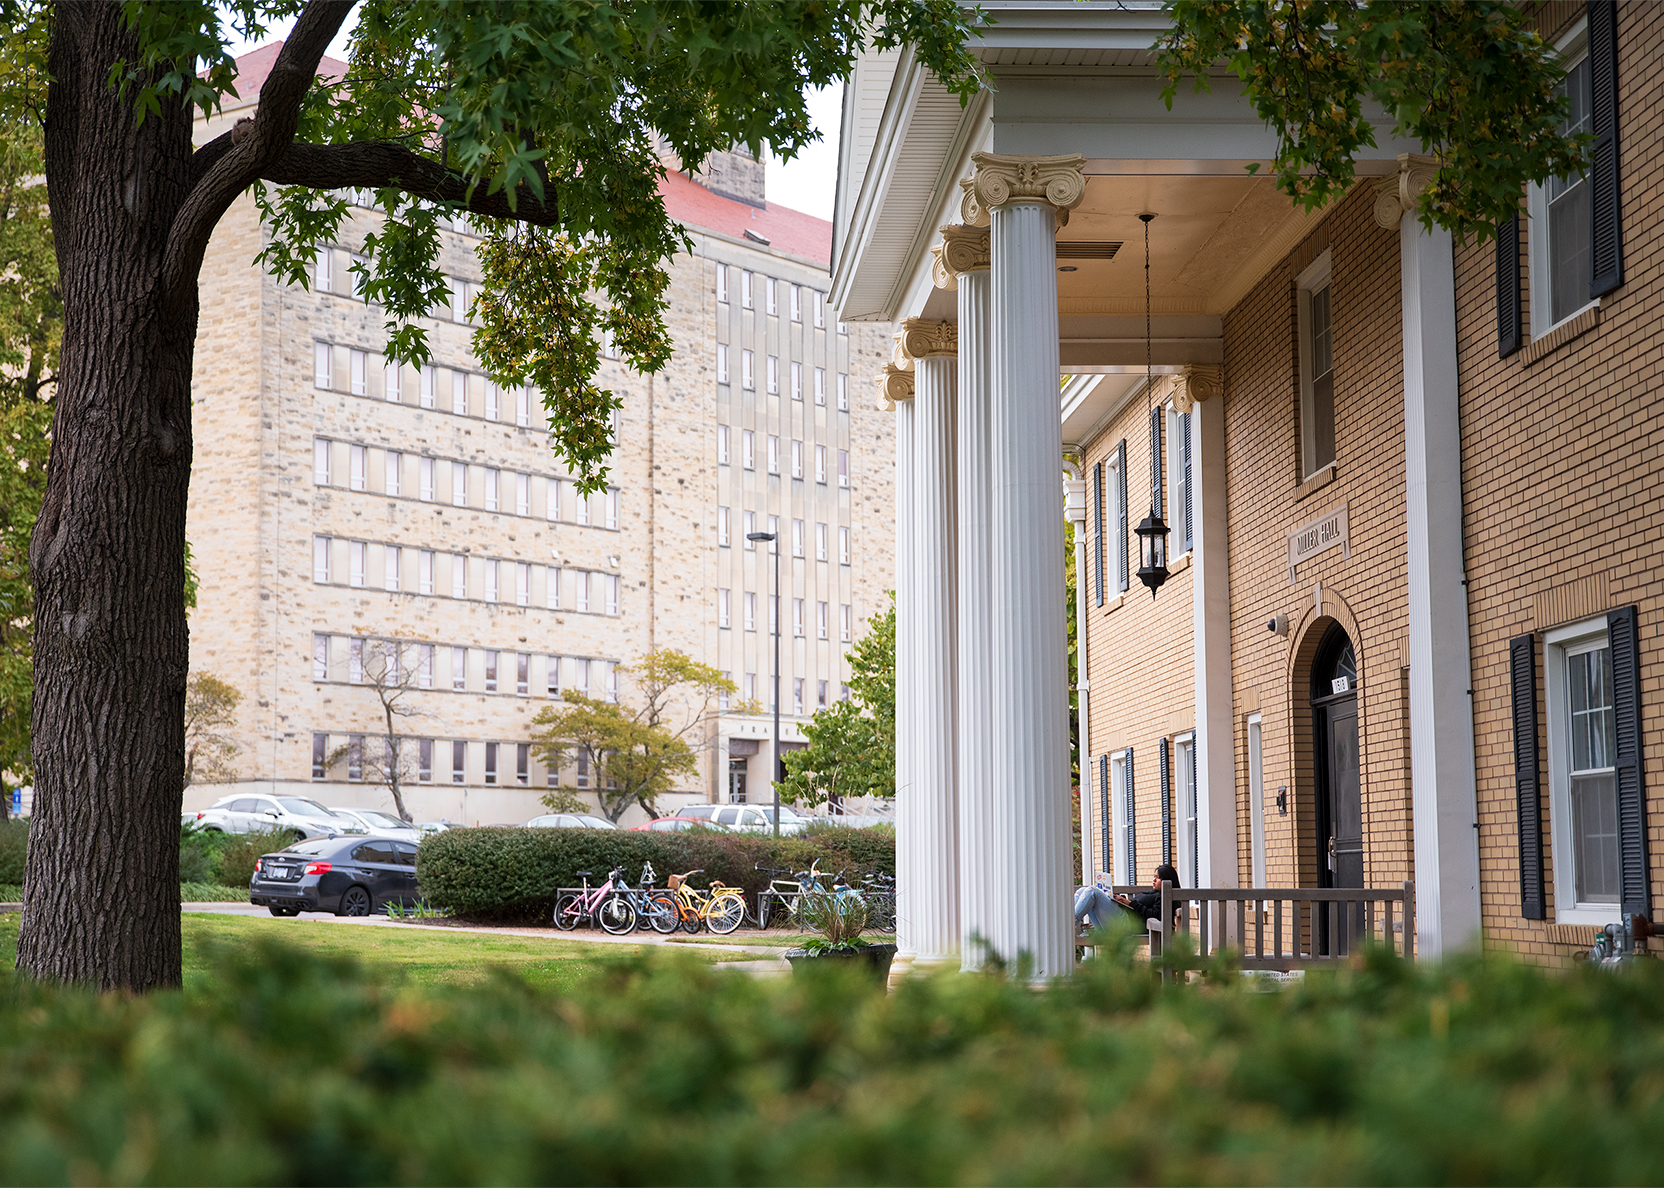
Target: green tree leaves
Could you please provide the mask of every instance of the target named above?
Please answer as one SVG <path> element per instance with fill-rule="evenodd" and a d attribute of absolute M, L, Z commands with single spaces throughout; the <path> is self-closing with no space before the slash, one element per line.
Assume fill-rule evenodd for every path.
<path fill-rule="evenodd" d="M 1209 89 L 1208 74 L 1224 61 L 1243 83 L 1247 98 L 1280 139 L 1273 167 L 1278 186 L 1309 210 L 1336 200 L 1355 180 L 1353 158 L 1360 149 L 1378 145 L 1365 101 L 1373 101 L 1395 121 L 1393 132 L 1441 159 L 1436 178 L 1421 196 L 1419 216 L 1424 225 L 1445 227 L 1460 240 L 1490 238 L 1497 223 L 1517 212 L 1525 183 L 1584 172 L 1586 135 L 1566 137 L 1559 132 L 1567 101 L 1556 91 L 1563 73 L 1551 48 L 1529 27 L 1525 8 L 1500 0 L 1405 4 L 1390 0 L 1175 0 L 1167 6 L 1174 25 L 1156 44 L 1170 108 L 1182 75 L 1191 73 L 1197 90 Z"/>
<path fill-rule="evenodd" d="M 819 805 L 833 798 L 873 796 L 886 798 L 895 797 L 895 608 L 893 594 L 887 611 L 870 619 L 866 633 L 849 653 L 851 696 L 816 712 L 803 729 L 810 746 L 781 756 L 788 775 L 780 787 L 782 801 L 805 806 Z"/>

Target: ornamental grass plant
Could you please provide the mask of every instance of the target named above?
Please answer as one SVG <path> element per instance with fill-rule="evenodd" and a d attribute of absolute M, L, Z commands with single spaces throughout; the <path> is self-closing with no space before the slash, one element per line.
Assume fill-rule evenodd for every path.
<path fill-rule="evenodd" d="M 220 951 L 196 991 L 131 997 L 8 979 L 0 985 L 0 1181 L 33 1183 L 786 1183 L 1657 1183 L 1664 1175 L 1664 966 L 1649 960 L 1623 970 L 1539 970 L 1498 954 L 1418 967 L 1381 953 L 1269 992 L 1220 964 L 1194 983 L 1164 986 L 1119 933 L 1073 978 L 1039 989 L 1003 975 L 911 977 L 891 996 L 844 963 L 820 963 L 805 976 L 769 981 L 710 970 L 677 953 L 615 959 L 565 993 L 542 992 L 508 971 L 464 987 L 420 986 L 348 959 L 307 955 L 273 942 Z"/>

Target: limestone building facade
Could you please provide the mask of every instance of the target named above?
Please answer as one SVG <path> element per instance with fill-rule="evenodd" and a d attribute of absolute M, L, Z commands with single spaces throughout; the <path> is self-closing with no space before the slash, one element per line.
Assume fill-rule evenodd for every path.
<path fill-rule="evenodd" d="M 514 824 L 543 811 L 538 800 L 553 783 L 593 794 L 591 773 L 572 762 L 550 771 L 529 746 L 532 717 L 567 688 L 631 701 L 628 665 L 653 648 L 676 648 L 729 674 L 741 690 L 700 728 L 701 771 L 663 805 L 768 795 L 774 564 L 769 546 L 746 542 L 746 531 L 778 532 L 784 744 L 802 745 L 801 722 L 847 689 L 846 652 L 892 586 L 892 424 L 851 392 L 850 373 L 869 374 L 889 351 L 888 327 L 841 324 L 827 302 L 830 224 L 766 202 L 760 163 L 728 153 L 697 181 L 672 171 L 662 184 L 667 206 L 696 244 L 673 262 L 668 319 L 677 347 L 664 371 L 644 377 L 605 357 L 600 380 L 623 397 L 606 491 L 583 498 L 551 447 L 539 393 L 494 385 L 472 357 L 469 307 L 481 279 L 468 224 L 446 224 L 441 261 L 452 299 L 424 321 L 434 357 L 422 370 L 388 363 L 383 312 L 357 297 L 352 265 L 378 215 L 357 205 L 303 287 L 281 283 L 254 262 L 267 241 L 247 195 L 221 220 L 202 272 L 202 326 L 195 363 L 196 449 L 188 530 L 201 587 L 191 622 L 193 671 L 211 672 L 239 688 L 239 784 L 191 787 L 185 803 L 194 808 L 239 788 L 298 792 L 334 804 L 390 807 L 380 782 L 383 685 L 402 685 L 406 801 L 416 818 Z M 267 46 L 238 63 L 253 96 L 277 49 Z M 247 112 L 231 103 L 200 130 L 213 136 Z"/>

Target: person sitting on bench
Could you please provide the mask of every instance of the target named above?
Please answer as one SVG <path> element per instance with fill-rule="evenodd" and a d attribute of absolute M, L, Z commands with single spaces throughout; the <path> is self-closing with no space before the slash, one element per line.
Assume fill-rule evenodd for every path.
<path fill-rule="evenodd" d="M 1150 891 L 1131 896 L 1112 894 L 1101 885 L 1079 888 L 1075 896 L 1074 917 L 1078 925 L 1084 921 L 1088 931 L 1095 930 L 1117 914 L 1123 913 L 1137 920 L 1141 931 L 1147 931 L 1148 921 L 1159 916 L 1161 908 L 1161 885 L 1164 880 L 1176 889 L 1181 885 L 1175 868 L 1169 864 L 1162 864 L 1155 869 Z"/>

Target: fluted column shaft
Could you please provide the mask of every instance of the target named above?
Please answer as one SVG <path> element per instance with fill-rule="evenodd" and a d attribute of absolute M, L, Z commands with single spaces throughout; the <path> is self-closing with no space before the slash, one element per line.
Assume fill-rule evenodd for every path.
<path fill-rule="evenodd" d="M 956 472 L 955 439 L 957 371 L 954 357 L 937 355 L 915 359 L 915 397 L 913 401 L 911 586 L 914 598 L 910 631 L 916 674 L 910 709 L 912 734 L 912 811 L 907 822 L 917 835 L 909 842 L 911 937 L 918 967 L 958 964 L 959 918 L 958 795 L 956 775 Z"/>
<path fill-rule="evenodd" d="M 987 873 L 995 860 L 992 825 L 998 788 L 994 780 L 992 748 L 994 735 L 1002 728 L 995 715 L 991 649 L 993 629 L 992 595 L 987 575 L 992 572 L 991 507 L 992 414 L 990 398 L 990 273 L 984 268 L 957 276 L 959 325 L 957 454 L 959 583 L 957 625 L 958 643 L 959 725 L 958 740 L 961 955 L 966 971 L 981 966 L 983 954 L 979 938 L 986 938 L 994 905 Z"/>
<path fill-rule="evenodd" d="M 1059 410 L 1059 364 L 1054 207 L 1046 201 L 1018 198 L 992 206 L 990 488 L 991 697 L 995 719 L 991 771 L 995 790 L 986 869 L 970 872 L 987 883 L 989 915 L 980 931 L 994 951 L 1012 961 L 1027 954 L 1037 977 L 1059 976 L 1073 970 L 1064 573 L 1059 505 L 1062 443 Z"/>
<path fill-rule="evenodd" d="M 917 600 L 914 584 L 914 412 L 912 399 L 895 403 L 896 459 L 895 492 L 896 526 L 895 598 L 896 602 L 895 646 L 897 938 L 896 975 L 904 974 L 918 952 L 914 926 L 916 892 L 921 869 L 913 854 L 922 826 L 915 790 L 915 755 L 918 736 L 913 713 L 920 683 L 914 644 Z"/>

